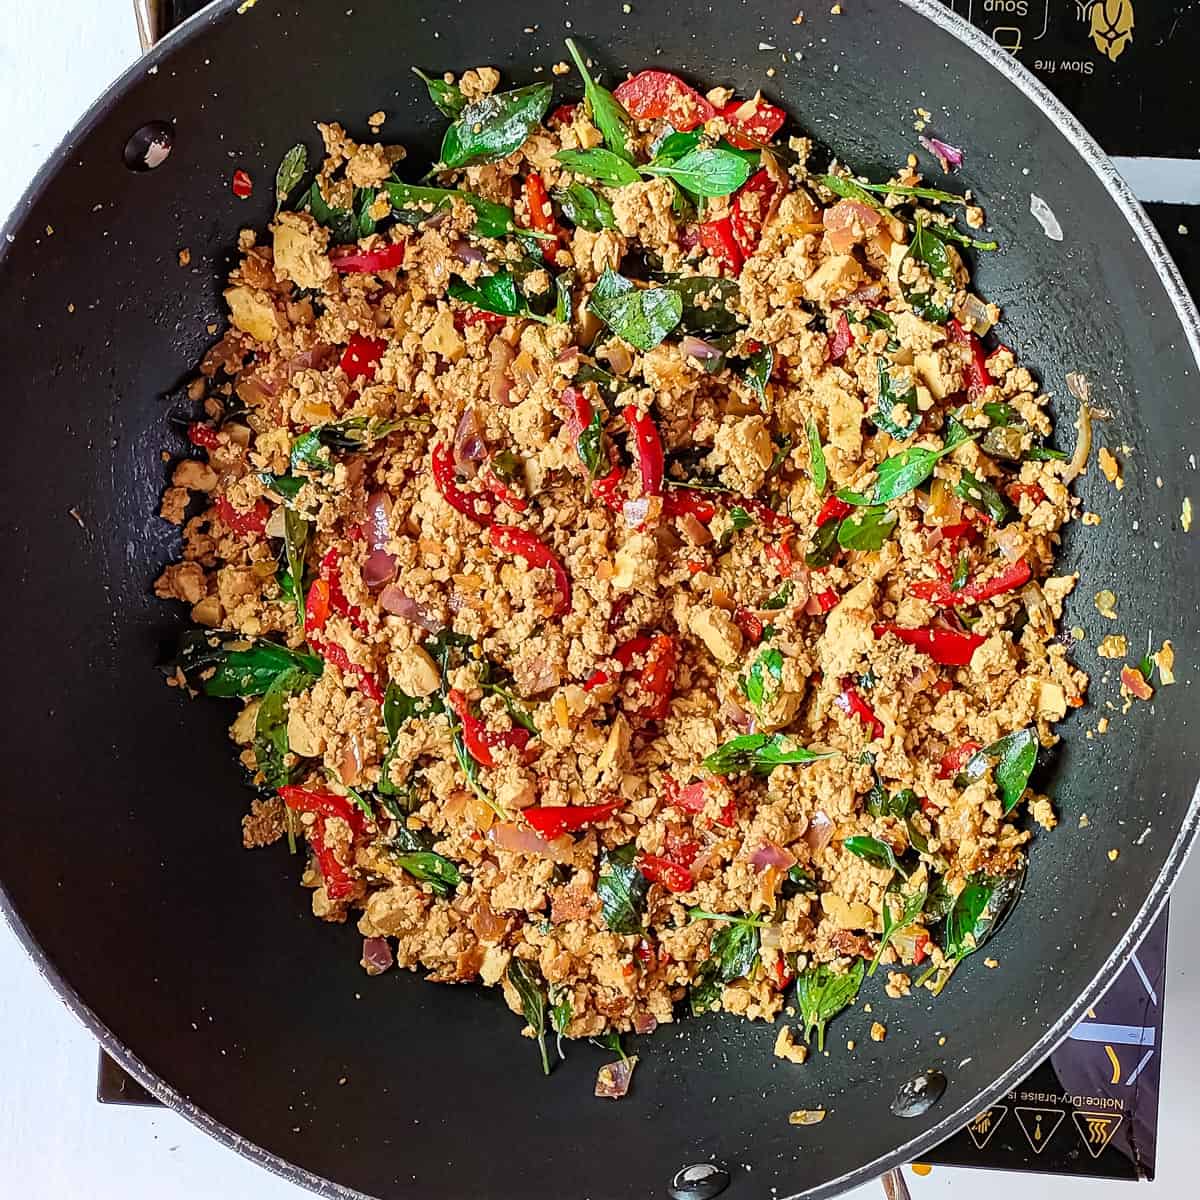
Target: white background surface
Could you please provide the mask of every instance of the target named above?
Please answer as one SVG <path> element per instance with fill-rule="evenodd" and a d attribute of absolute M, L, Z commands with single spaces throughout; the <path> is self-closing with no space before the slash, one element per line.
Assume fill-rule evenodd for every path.
<path fill-rule="evenodd" d="M 306 1193 L 246 1162 L 166 1111 L 100 1106 L 95 1102 L 96 1050 L 92 1039 L 45 985 L 6 927 L 0 923 L 0 1089 L 0 1195 L 55 1200 L 86 1196 L 93 1200 L 205 1200 L 222 1195 L 259 1200 L 301 1200 Z M 15 205 L 24 185 L 71 124 L 138 51 L 129 0 L 4 0 L 0 36 L 0 141 L 8 164 L 0 178 L 0 215 Z M 1192 1017 L 1200 1008 L 1200 983 L 1190 955 L 1197 950 L 1196 920 L 1200 910 L 1200 859 L 1192 859 L 1173 901 L 1157 1182 L 1153 1186 L 1159 1200 L 1192 1200 L 1198 1193 L 1195 1146 L 1200 1116 L 1200 1038 Z M 916 1200 L 969 1195 L 972 1200 L 1044 1200 L 1105 1200 L 1133 1194 L 1138 1185 L 938 1168 L 927 1178 L 909 1178 Z M 873 1184 L 852 1194 L 875 1200 L 882 1192 Z"/>

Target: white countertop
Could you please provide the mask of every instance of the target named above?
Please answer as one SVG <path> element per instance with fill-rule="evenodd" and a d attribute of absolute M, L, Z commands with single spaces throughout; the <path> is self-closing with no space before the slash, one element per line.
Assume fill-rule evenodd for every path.
<path fill-rule="evenodd" d="M 5 925 L 0 925 L 0 1061 L 6 1066 L 0 1085 L 0 1158 L 5 1178 L 32 1200 L 64 1200 L 85 1195 L 91 1200 L 205 1200 L 234 1195 L 252 1200 L 301 1200 L 307 1193 L 250 1164 L 165 1110 L 101 1106 L 94 1100 L 97 1054 L 91 1037 L 45 985 Z M 0 73 L 6 95 L 0 109 L 0 144 L 4 144 L 9 164 L 0 178 L 0 214 L 16 203 L 24 184 L 83 110 L 138 53 L 130 0 L 41 0 L 36 5 L 9 0 L 0 31 Z M 1200 982 L 1188 952 L 1196 947 L 1193 921 L 1200 910 L 1200 858 L 1193 857 L 1178 887 L 1172 906 L 1156 1192 L 1163 1200 L 1189 1200 L 1197 1194 L 1194 1144 L 1200 1087 L 1200 1038 L 1190 1017 L 1200 1009 Z M 916 1200 L 971 1193 L 972 1200 L 1009 1200 L 1018 1191 L 1024 1200 L 1107 1200 L 1133 1192 L 1135 1184 L 936 1168 L 927 1178 L 908 1177 Z M 1153 187 L 1154 167 L 1142 162 L 1137 181 Z M 877 1200 L 881 1189 L 872 1184 L 851 1195 Z"/>

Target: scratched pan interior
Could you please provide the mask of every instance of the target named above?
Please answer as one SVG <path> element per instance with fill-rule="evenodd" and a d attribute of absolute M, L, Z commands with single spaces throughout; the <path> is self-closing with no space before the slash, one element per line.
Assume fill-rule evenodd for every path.
<path fill-rule="evenodd" d="M 660 1194 L 676 1167 L 715 1155 L 733 1167 L 732 1197 L 831 1193 L 911 1154 L 958 1126 L 1059 1038 L 1157 907 L 1196 823 L 1197 741 L 1192 720 L 1200 562 L 1177 525 L 1196 444 L 1196 318 L 1140 213 L 1098 167 L 1100 152 L 1013 82 L 1019 70 L 935 5 L 859 0 L 840 19 L 814 13 L 798 28 L 780 3 L 604 5 L 461 0 L 432 7 L 387 0 L 313 0 L 299 8 L 264 0 L 240 17 L 232 0 L 207 10 L 116 84 L 43 171 L 11 222 L 0 268 L 1 364 L 8 434 L 0 442 L 4 777 L 0 870 L 12 922 L 54 984 L 123 1063 L 164 1100 L 261 1163 L 333 1195 L 343 1186 L 377 1197 L 641 1197 Z M 1035 841 L 1026 897 L 990 948 L 1002 970 L 969 959 L 939 1003 L 886 1001 L 877 985 L 864 990 L 889 1032 L 885 1045 L 871 1043 L 861 1008 L 835 1023 L 831 1053 L 797 1068 L 772 1059 L 773 1028 L 720 1018 L 684 1021 L 645 1041 L 632 1095 L 616 1105 L 590 1097 L 599 1052 L 580 1044 L 548 1080 L 496 995 L 421 984 L 414 974 L 361 975 L 355 931 L 314 922 L 287 851 L 243 852 L 238 823 L 246 802 L 217 703 L 191 704 L 164 689 L 153 665 L 179 629 L 180 615 L 151 598 L 149 583 L 176 548 L 176 531 L 154 517 L 165 476 L 160 450 L 183 451 L 165 424 L 169 395 L 209 344 L 220 317 L 219 284 L 239 227 L 268 220 L 274 167 L 284 149 L 328 117 L 361 131 L 368 112 L 388 112 L 383 138 L 410 144 L 415 175 L 431 157 L 441 127 L 408 71 L 496 63 L 516 83 L 559 58 L 567 23 L 610 73 L 655 62 L 750 94 L 759 86 L 863 171 L 881 172 L 915 148 L 913 108 L 929 108 L 935 132 L 968 151 L 959 184 L 976 188 L 1005 250 L 979 263 L 980 290 L 1006 309 L 1002 335 L 1060 396 L 1066 370 L 1086 372 L 1108 419 L 1101 440 L 1132 447 L 1119 497 L 1092 471 L 1080 491 L 1104 524 L 1066 539 L 1064 561 L 1085 576 L 1063 624 L 1102 633 L 1089 597 L 1111 587 L 1135 646 L 1149 629 L 1177 646 L 1180 683 L 1089 742 L 1100 709 L 1074 714 L 1040 782 L 1054 793 L 1063 827 Z M 162 169 L 135 176 L 121 165 L 125 138 L 153 118 L 175 122 L 176 148 Z M 901 1122 L 887 1111 L 895 1087 L 918 1070 L 936 1065 L 950 1078 L 943 1102 L 922 1119 Z M 1031 189 L 1049 201 L 1067 234 L 1051 242 L 1028 213 Z M 254 174 L 255 198 L 236 202 L 227 183 L 235 165 Z M 797 1130 L 786 1115 L 798 1107 L 829 1109 L 825 1123 Z M 1074 401 L 1064 400 L 1061 440 L 1070 446 Z M 1093 695 L 1114 697 L 1111 677 Z"/>

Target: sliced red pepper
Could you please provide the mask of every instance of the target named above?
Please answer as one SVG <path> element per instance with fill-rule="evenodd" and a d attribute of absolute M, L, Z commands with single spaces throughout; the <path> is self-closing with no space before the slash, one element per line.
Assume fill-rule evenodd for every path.
<path fill-rule="evenodd" d="M 964 540 L 971 543 L 979 541 L 982 535 L 980 529 L 972 519 L 968 518 L 958 522 L 945 525 L 939 527 L 944 541 Z"/>
<path fill-rule="evenodd" d="M 384 700 L 384 693 L 378 682 L 368 669 L 352 662 L 346 649 L 340 644 L 334 641 L 324 642 L 317 642 L 310 639 L 310 643 L 325 660 L 337 668 L 342 674 L 357 677 L 360 690 L 377 704 L 382 705 Z"/>
<path fill-rule="evenodd" d="M 951 778 L 959 773 L 971 757 L 982 748 L 981 743 L 969 740 L 964 742 L 959 746 L 947 751 L 942 757 L 937 777 L 942 780 Z"/>
<path fill-rule="evenodd" d="M 751 644 L 756 645 L 761 642 L 764 631 L 764 625 L 761 619 L 755 614 L 740 605 L 734 612 L 734 622 L 744 636 Z"/>
<path fill-rule="evenodd" d="M 547 124 L 553 126 L 572 123 L 578 106 L 574 103 L 565 103 L 556 107 L 549 115 L 547 119 Z"/>
<path fill-rule="evenodd" d="M 327 845 L 324 836 L 324 820 L 319 817 L 316 823 L 306 829 L 305 833 L 317 862 L 328 898 L 332 900 L 344 899 L 355 891 L 355 882 L 345 866 L 337 858 L 332 848 Z"/>
<path fill-rule="evenodd" d="M 1046 499 L 1044 489 L 1036 483 L 1024 483 L 1014 482 L 1005 487 L 1005 493 L 1013 504 L 1019 506 L 1021 498 L 1028 497 L 1033 500 L 1035 504 L 1040 503 Z"/>
<path fill-rule="evenodd" d="M 453 317 L 454 325 L 460 332 L 468 326 L 480 323 L 494 331 L 503 327 L 506 320 L 504 316 L 478 309 L 468 309 L 464 310 L 455 310 Z"/>
<path fill-rule="evenodd" d="M 784 956 L 781 954 L 775 958 L 774 971 L 778 991 L 785 991 L 794 979 L 794 974 L 788 969 Z"/>
<path fill-rule="evenodd" d="M 653 970 L 657 963 L 657 956 L 654 948 L 646 938 L 640 938 L 634 949 L 634 954 L 645 969 L 649 971 Z"/>
<path fill-rule="evenodd" d="M 524 188 L 526 203 L 529 209 L 530 227 L 540 232 L 555 235 L 556 241 L 552 243 L 548 241 L 540 248 L 544 260 L 551 261 L 557 248 L 559 232 L 551 208 L 548 194 L 541 176 L 535 172 L 531 172 L 526 179 Z"/>
<path fill-rule="evenodd" d="M 700 843 L 690 837 L 678 833 L 673 830 L 667 830 L 664 836 L 664 842 L 662 858 L 679 866 L 690 869 L 699 855 L 701 848 Z"/>
<path fill-rule="evenodd" d="M 1140 669 L 1134 666 L 1124 665 L 1121 670 L 1120 678 L 1123 688 L 1127 690 L 1135 697 L 1143 701 L 1150 701 L 1153 697 L 1154 691 Z"/>
<path fill-rule="evenodd" d="M 815 594 L 814 598 L 822 613 L 827 613 L 837 606 L 841 598 L 835 590 L 828 589 Z"/>
<path fill-rule="evenodd" d="M 764 502 L 752 497 L 739 497 L 736 503 L 742 507 L 760 523 L 766 528 L 781 529 L 794 529 L 795 521 L 787 514 L 777 512 Z"/>
<path fill-rule="evenodd" d="M 720 114 L 729 126 L 728 141 L 739 149 L 749 150 L 757 148 L 749 139 L 761 144 L 769 143 L 782 128 L 786 120 L 786 112 L 757 96 L 751 101 L 732 100 L 721 109 Z"/>
<path fill-rule="evenodd" d="M 573 832 L 607 819 L 625 805 L 623 799 L 594 805 L 576 806 L 545 806 L 524 809 L 521 816 L 544 838 L 553 839 L 567 832 Z"/>
<path fill-rule="evenodd" d="M 665 71 L 652 69 L 643 71 L 621 83 L 614 91 L 615 98 L 635 120 L 651 120 L 663 118 L 678 132 L 687 132 L 716 116 L 716 109 L 707 99 L 677 76 Z"/>
<path fill-rule="evenodd" d="M 231 184 L 231 189 L 234 195 L 240 199 L 248 199 L 253 193 L 253 183 L 249 174 L 244 169 L 236 169 L 233 174 Z"/>
<path fill-rule="evenodd" d="M 503 732 L 488 730 L 483 722 L 471 712 L 470 705 L 463 693 L 452 688 L 447 696 L 448 704 L 463 726 L 463 742 L 468 753 L 479 764 L 490 769 L 497 765 L 491 750 L 501 747 L 512 747 L 523 753 L 527 750 L 531 735 L 528 729 L 519 727 Z"/>
<path fill-rule="evenodd" d="M 350 340 L 340 358 L 339 365 L 350 379 L 364 378 L 368 380 L 374 379 L 377 365 L 387 347 L 387 340 L 368 338 L 357 332 L 352 334 Z"/>
<path fill-rule="evenodd" d="M 890 623 L 873 625 L 873 632 L 877 638 L 889 634 L 926 654 L 941 665 L 963 667 L 968 666 L 975 651 L 986 639 L 981 635 L 940 628 L 909 628 Z"/>
<path fill-rule="evenodd" d="M 305 606 L 305 632 L 309 642 L 313 641 L 315 636 L 323 631 L 331 611 L 330 586 L 327 580 L 319 578 L 313 582 L 309 589 Z"/>
<path fill-rule="evenodd" d="M 644 854 L 639 854 L 635 860 L 635 864 L 645 878 L 651 882 L 660 884 L 672 893 L 684 893 L 692 890 L 696 883 L 691 873 L 686 867 L 659 856 Z"/>
<path fill-rule="evenodd" d="M 1027 559 L 1021 558 L 1007 565 L 993 577 L 983 581 L 971 582 L 955 591 L 946 580 L 918 580 L 909 586 L 908 591 L 911 596 L 945 607 L 979 603 L 1014 590 L 1024 585 L 1032 577 L 1032 571 Z"/>
<path fill-rule="evenodd" d="M 843 501 L 835 495 L 831 495 L 825 501 L 816 518 L 816 527 L 820 528 L 831 521 L 841 520 L 853 511 L 853 505 Z"/>
<path fill-rule="evenodd" d="M 336 817 L 345 821 L 357 836 L 365 833 L 366 819 L 364 811 L 346 797 L 330 792 L 319 792 L 292 785 L 277 789 L 287 807 L 300 812 L 307 812 L 322 817 Z"/>
<path fill-rule="evenodd" d="M 970 376 L 968 386 L 968 397 L 975 398 L 994 382 L 987 368 L 987 355 L 978 336 L 973 332 L 967 330 L 955 319 L 951 317 L 948 326 L 952 339 L 959 344 L 967 346 L 971 354 Z"/>
<path fill-rule="evenodd" d="M 699 245 L 720 264 L 722 274 L 736 277 L 741 271 L 743 264 L 743 254 L 734 235 L 731 217 L 727 215 L 721 218 L 701 223 L 698 227 Z"/>
<path fill-rule="evenodd" d="M 366 631 L 366 625 L 359 607 L 351 604 L 345 594 L 341 584 L 340 573 L 340 551 L 334 546 L 323 556 L 319 568 L 319 578 L 328 584 L 328 602 L 333 611 L 347 617 L 361 630 Z"/>
<path fill-rule="evenodd" d="M 795 565 L 789 538 L 783 537 L 777 544 L 767 543 L 764 547 L 764 553 L 767 559 L 782 578 L 787 579 L 793 576 Z"/>
<path fill-rule="evenodd" d="M 834 334 L 829 337 L 826 358 L 828 362 L 840 362 L 852 344 L 854 340 L 846 312 L 842 310 L 839 314 L 839 318 Z"/>
<path fill-rule="evenodd" d="M 848 715 L 857 717 L 870 727 L 870 740 L 875 740 L 883 736 L 884 728 L 883 723 L 876 715 L 873 709 L 861 696 L 853 685 L 844 680 L 842 692 L 835 699 L 834 704 Z"/>
<path fill-rule="evenodd" d="M 202 422 L 194 422 L 189 425 L 187 432 L 188 439 L 194 446 L 210 449 L 216 449 L 220 444 L 218 433 L 212 426 Z"/>
<path fill-rule="evenodd" d="M 481 478 L 484 487 L 500 501 L 517 512 L 525 512 L 529 507 L 529 502 L 518 494 L 495 474 L 494 470 L 489 466 L 484 471 Z"/>
<path fill-rule="evenodd" d="M 335 270 L 342 273 L 371 274 L 385 270 L 398 268 L 404 263 L 406 243 L 402 241 L 371 251 L 359 251 L 351 250 L 345 253 L 331 254 L 330 261 Z"/>
<path fill-rule="evenodd" d="M 930 937 L 926 934 L 922 934 L 917 936 L 914 943 L 914 954 L 913 961 L 914 965 L 920 965 L 927 956 L 927 948 L 930 942 Z"/>
<path fill-rule="evenodd" d="M 662 496 L 665 462 L 664 450 L 656 424 L 650 416 L 631 405 L 627 405 L 622 412 L 634 440 L 634 451 L 641 477 L 643 494 L 649 496 Z"/>
<path fill-rule="evenodd" d="M 700 780 L 679 789 L 669 777 L 666 792 L 667 803 L 671 806 L 695 814 L 703 812 L 711 792 L 720 785 L 711 780 Z M 718 823 L 731 828 L 736 822 L 736 802 L 730 796 L 717 817 Z"/>
<path fill-rule="evenodd" d="M 754 255 L 760 242 L 764 223 L 780 186 L 764 169 L 753 174 L 736 194 L 732 202 L 730 215 L 733 235 L 744 259 Z"/>
<path fill-rule="evenodd" d="M 458 485 L 452 453 L 445 443 L 439 442 L 432 447 L 431 460 L 433 479 L 438 492 L 451 507 L 477 524 L 486 524 L 494 518 L 494 502 L 488 495 L 481 493 L 468 493 Z"/>
<path fill-rule="evenodd" d="M 716 514 L 716 506 L 702 490 L 686 488 L 668 488 L 663 495 L 662 511 L 665 516 L 672 517 L 689 515 L 706 525 L 712 521 Z"/>
<path fill-rule="evenodd" d="M 214 505 L 222 522 L 233 532 L 240 535 L 264 533 L 270 514 L 269 506 L 262 500 L 257 500 L 252 508 L 247 512 L 241 512 L 235 509 L 229 500 L 223 496 L 217 496 L 214 501 Z"/>
<path fill-rule="evenodd" d="M 640 635 L 620 644 L 611 655 L 625 671 L 631 667 L 635 658 L 643 658 L 643 664 L 638 677 L 641 690 L 649 699 L 637 709 L 637 714 L 647 720 L 662 720 L 667 714 L 673 692 L 678 661 L 678 651 L 673 638 L 663 634 L 654 636 Z M 583 683 L 584 691 L 590 691 L 609 682 L 609 674 L 598 668 Z"/>
<path fill-rule="evenodd" d="M 557 555 L 531 532 L 516 527 L 492 524 L 488 531 L 490 544 L 500 551 L 522 558 L 532 567 L 548 567 L 554 576 L 558 598 L 554 615 L 561 615 L 570 611 L 572 602 L 572 587 L 570 577 Z"/>

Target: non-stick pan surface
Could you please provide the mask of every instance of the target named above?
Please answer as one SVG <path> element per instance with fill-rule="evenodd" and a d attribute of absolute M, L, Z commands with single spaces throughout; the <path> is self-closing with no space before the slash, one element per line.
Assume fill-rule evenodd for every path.
<path fill-rule="evenodd" d="M 1197 317 L 1154 233 L 1095 145 L 1036 83 L 991 44 L 928 0 L 857 0 L 841 18 L 770 3 L 633 5 L 464 0 L 433 6 L 394 0 L 259 1 L 243 15 L 222 0 L 127 72 L 56 154 L 13 217 L 0 250 L 0 373 L 7 403 L 0 449 L 4 764 L 0 866 L 10 920 L 60 993 L 151 1091 L 242 1152 L 325 1193 L 398 1197 L 643 1197 L 661 1194 L 677 1167 L 716 1156 L 732 1167 L 731 1197 L 830 1194 L 924 1148 L 965 1121 L 1060 1039 L 1148 924 L 1196 829 L 1197 738 L 1192 726 L 1200 562 L 1178 522 L 1182 499 L 1195 486 Z M 275 163 L 300 136 L 316 151 L 313 121 L 333 118 L 362 133 L 367 113 L 388 112 L 383 137 L 410 145 L 414 176 L 432 156 L 440 126 L 408 67 L 441 70 L 491 62 L 519 83 L 559 59 L 570 31 L 613 73 L 656 63 L 781 100 L 806 128 L 865 172 L 883 172 L 915 148 L 914 108 L 929 109 L 936 132 L 968 153 L 958 184 L 975 187 L 1005 249 L 978 264 L 979 287 L 1006 310 L 1002 332 L 1056 394 L 1064 444 L 1076 409 L 1063 384 L 1070 369 L 1090 377 L 1104 443 L 1129 446 L 1123 493 L 1090 471 L 1080 492 L 1104 524 L 1067 535 L 1063 561 L 1084 576 L 1063 623 L 1089 632 L 1076 657 L 1095 671 L 1095 705 L 1075 715 L 1037 783 L 1054 794 L 1063 827 L 1035 840 L 1025 898 L 991 946 L 999 971 L 970 958 L 939 1002 L 863 992 L 889 1030 L 883 1046 L 869 1041 L 861 1008 L 838 1022 L 830 1053 L 799 1068 L 772 1059 L 773 1028 L 722 1018 L 684 1021 L 644 1041 L 633 1094 L 615 1105 L 589 1095 L 600 1052 L 579 1044 L 549 1080 L 495 995 L 423 984 L 413 975 L 362 976 L 355 931 L 314 922 L 287 852 L 243 853 L 237 827 L 247 799 L 223 732 L 227 710 L 166 692 L 154 668 L 181 618 L 151 596 L 149 582 L 174 552 L 176 531 L 154 517 L 165 471 L 159 452 L 185 449 L 165 418 L 222 317 L 218 291 L 239 228 L 269 219 Z M 1090 649 L 1109 629 L 1090 601 L 1100 587 L 1112 588 L 1131 641 L 1173 639 L 1180 682 L 1087 740 L 1117 685 Z M 122 164 L 127 137 L 152 119 L 174 123 L 174 151 L 159 169 L 135 175 Z M 898 1120 L 888 1107 L 902 1081 L 935 1066 L 950 1080 L 942 1102 L 918 1119 Z M 1051 241 L 1029 213 L 1031 191 L 1049 202 L 1065 234 Z M 251 202 L 233 199 L 228 178 L 239 165 L 256 179 Z M 824 1123 L 796 1129 L 786 1117 L 795 1108 L 827 1108 Z"/>

